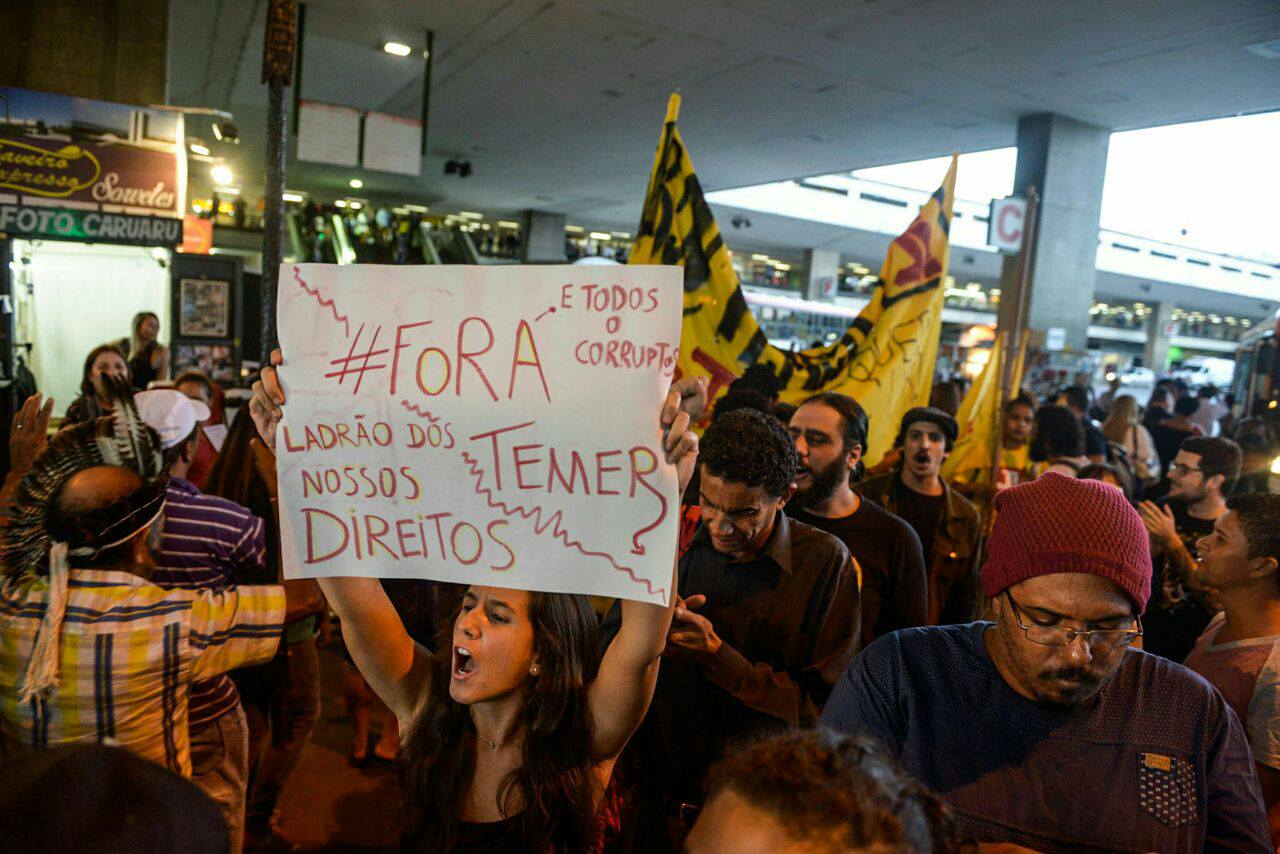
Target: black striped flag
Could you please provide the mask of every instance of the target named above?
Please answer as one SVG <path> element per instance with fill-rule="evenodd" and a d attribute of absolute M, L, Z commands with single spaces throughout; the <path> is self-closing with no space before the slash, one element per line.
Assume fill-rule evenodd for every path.
<path fill-rule="evenodd" d="M 684 267 L 684 316 L 678 366 L 680 375 L 709 375 L 713 399 L 749 366 L 761 360 L 773 367 L 783 385 L 782 400 L 795 404 L 820 391 L 837 391 L 856 398 L 870 415 L 867 457 L 874 462 L 890 448 L 902 412 L 928 402 L 939 339 L 956 171 L 955 157 L 941 186 L 927 201 L 906 231 L 892 242 L 870 301 L 843 336 L 831 345 L 789 353 L 771 346 L 747 306 L 730 258 L 676 127 L 680 98 L 672 94 L 637 235 L 629 264 L 679 264 Z"/>

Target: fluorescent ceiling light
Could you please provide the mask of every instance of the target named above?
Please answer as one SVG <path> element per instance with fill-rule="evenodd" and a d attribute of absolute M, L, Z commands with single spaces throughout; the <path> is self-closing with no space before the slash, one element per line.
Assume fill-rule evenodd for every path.
<path fill-rule="evenodd" d="M 519 224 L 515 222 L 509 221 L 498 221 L 497 224 L 500 227 L 504 228 L 515 229 L 519 228 Z"/>
<path fill-rule="evenodd" d="M 216 194 L 225 195 L 231 195 L 238 196 L 241 192 L 239 188 L 230 186 L 215 186 L 213 190 Z"/>
<path fill-rule="evenodd" d="M 422 213 L 426 213 L 430 210 L 428 207 L 414 204 L 406 204 L 402 207 L 408 211 Z"/>
<path fill-rule="evenodd" d="M 363 187 L 364 183 L 361 179 L 357 178 L 352 178 L 349 182 L 349 186 L 354 189 L 359 189 Z"/>
<path fill-rule="evenodd" d="M 386 42 L 383 46 L 384 52 L 401 57 L 408 56 L 412 51 L 411 46 L 396 42 Z"/>
<path fill-rule="evenodd" d="M 477 212 L 463 211 L 459 211 L 458 216 L 463 218 L 479 220 L 483 219 L 483 215 Z"/>
<path fill-rule="evenodd" d="M 300 203 L 304 200 L 304 196 L 301 194 L 293 192 L 284 192 L 282 195 L 282 199 L 286 202 Z"/>
<path fill-rule="evenodd" d="M 225 165 L 220 164 L 211 168 L 210 173 L 211 178 L 216 184 L 229 185 L 234 182 L 234 177 L 230 168 Z"/>
<path fill-rule="evenodd" d="M 580 226 L 570 225 L 565 225 L 565 231 L 572 233 L 579 234 L 584 233 L 584 228 Z"/>
<path fill-rule="evenodd" d="M 197 155 L 204 156 L 210 156 L 210 151 L 206 146 L 192 142 L 189 147 L 191 152 Z"/>
<path fill-rule="evenodd" d="M 343 208 L 347 207 L 347 201 L 339 199 L 334 202 L 335 206 L 339 208 Z"/>
<path fill-rule="evenodd" d="M 589 237 L 595 240 L 609 240 L 611 236 L 607 233 L 601 232 L 590 232 Z"/>

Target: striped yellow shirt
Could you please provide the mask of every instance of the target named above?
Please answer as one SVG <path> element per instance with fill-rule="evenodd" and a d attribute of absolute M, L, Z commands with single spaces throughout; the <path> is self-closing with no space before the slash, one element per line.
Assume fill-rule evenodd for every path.
<path fill-rule="evenodd" d="M 283 627 L 285 600 L 281 586 L 240 586 L 219 591 L 164 589 L 126 571 L 71 570 L 66 613 L 60 637 L 60 686 L 46 699 L 22 704 L 17 689 L 27 666 L 47 603 L 48 578 L 9 579 L 0 586 L 0 724 L 7 739 L 38 748 L 71 742 L 114 740 L 134 753 L 189 777 L 188 691 L 191 684 L 237 668 L 266 662 L 274 657 Z"/>

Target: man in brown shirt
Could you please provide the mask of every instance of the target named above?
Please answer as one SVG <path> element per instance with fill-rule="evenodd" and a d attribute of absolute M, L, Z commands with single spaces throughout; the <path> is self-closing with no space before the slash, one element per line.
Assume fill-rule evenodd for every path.
<path fill-rule="evenodd" d="M 978 571 L 976 562 L 980 525 L 977 509 L 941 477 L 941 466 L 953 447 L 958 434 L 957 421 L 947 413 L 931 407 L 916 407 L 907 411 L 901 421 L 894 447 L 902 449 L 901 462 L 894 470 L 859 484 L 857 489 L 860 494 L 908 522 L 920 537 L 927 566 L 929 591 L 929 624 L 934 625 L 965 623 L 978 619 L 981 604 Z"/>
<path fill-rule="evenodd" d="M 791 517 L 833 535 L 846 546 L 861 569 L 861 644 L 865 647 L 880 636 L 899 629 L 928 624 L 928 582 L 920 538 L 905 521 L 872 501 L 863 500 L 852 488 L 866 474 L 862 456 L 867 444 L 869 416 L 851 396 L 825 391 L 807 399 L 792 415 L 788 429 L 797 449 L 797 489 L 785 512 Z"/>
<path fill-rule="evenodd" d="M 796 456 L 793 443 L 777 420 L 753 410 L 740 410 L 717 419 L 702 437 L 699 454 L 701 525 L 679 563 L 679 604 L 670 633 L 652 705 L 629 750 L 628 766 L 639 793 L 674 819 L 681 814 L 681 805 L 700 803 L 702 781 L 710 765 L 729 747 L 771 731 L 814 723 L 832 688 L 859 649 L 859 571 L 845 546 L 836 538 L 787 517 L 782 508 L 795 489 Z M 616 609 L 606 619 L 606 636 L 615 620 Z"/>

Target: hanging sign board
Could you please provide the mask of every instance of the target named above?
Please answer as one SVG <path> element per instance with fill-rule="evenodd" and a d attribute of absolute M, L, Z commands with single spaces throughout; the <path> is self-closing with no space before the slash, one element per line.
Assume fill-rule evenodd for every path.
<path fill-rule="evenodd" d="M 987 244 L 1006 254 L 1016 254 L 1021 251 L 1026 213 L 1026 200 L 1018 197 L 1009 197 L 1001 199 L 992 199 L 989 212 Z"/>
<path fill-rule="evenodd" d="M 97 211 L 39 206 L 0 204 L 0 232 L 14 237 L 142 246 L 175 247 L 183 242 L 183 221 L 179 219 L 106 213 Z"/>
<path fill-rule="evenodd" d="M 14 194 L 15 201 L 36 200 L 121 213 L 178 217 L 182 215 L 186 167 L 182 113 L 0 86 L 0 193 Z"/>
<path fill-rule="evenodd" d="M 361 116 L 359 111 L 351 108 L 303 100 L 300 105 L 297 150 L 297 156 L 299 160 L 343 166 L 354 166 L 358 164 L 359 156 Z"/>
<path fill-rule="evenodd" d="M 675 371 L 682 307 L 682 272 L 679 267 L 285 265 L 279 275 L 279 337 L 286 361 L 281 377 L 289 401 L 276 438 L 282 544 L 286 577 L 355 576 L 404 577 L 665 602 L 670 592 L 679 500 L 674 469 L 664 462 L 658 413 Z"/>
<path fill-rule="evenodd" d="M 415 176 L 420 175 L 422 125 L 421 121 L 370 111 L 365 117 L 363 132 L 363 167 L 369 169 Z"/>

